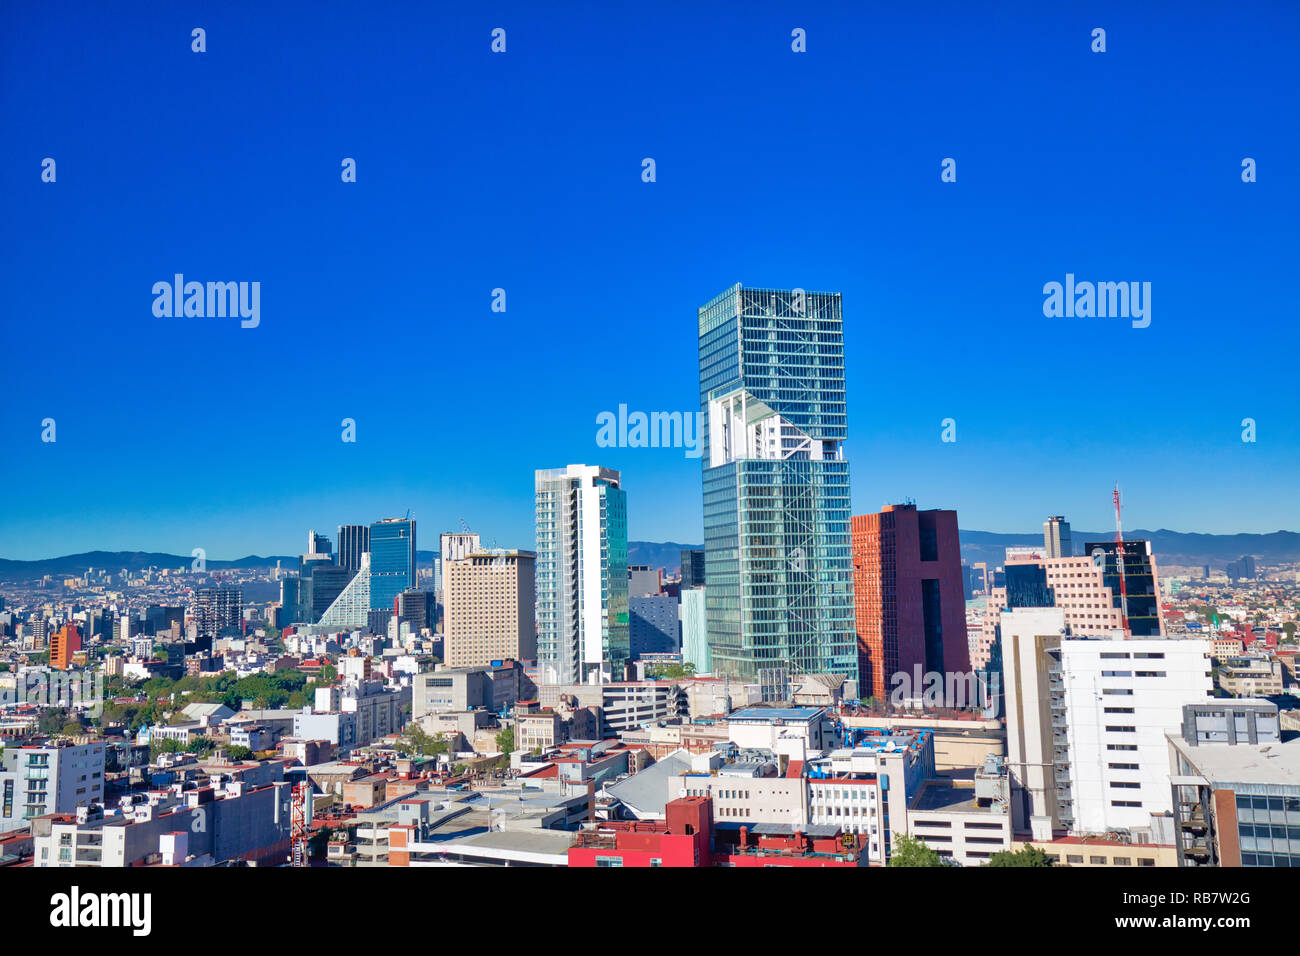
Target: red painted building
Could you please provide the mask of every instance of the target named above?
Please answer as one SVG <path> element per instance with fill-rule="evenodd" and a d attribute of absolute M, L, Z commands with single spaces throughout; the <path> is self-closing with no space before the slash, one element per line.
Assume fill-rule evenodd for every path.
<path fill-rule="evenodd" d="M 967 672 L 970 667 L 965 621 L 965 607 L 956 511 L 933 509 L 919 512 L 913 504 L 889 505 L 881 513 L 851 516 L 855 612 L 858 638 L 860 697 L 887 700 L 895 687 L 892 677 L 901 672 L 911 681 L 919 664 L 921 674 Z M 916 687 L 907 696 L 920 696 L 922 688 Z"/>
<path fill-rule="evenodd" d="M 568 854 L 569 867 L 630 867 L 789 866 L 840 867 L 860 865 L 857 841 L 850 836 L 848 843 L 840 832 L 810 834 L 796 830 L 788 833 L 762 832 L 776 827 L 755 826 L 725 831 L 716 830 L 712 824 L 712 799 L 692 796 L 672 800 L 665 806 L 665 821 L 618 821 L 602 823 L 596 830 L 582 832 Z"/>

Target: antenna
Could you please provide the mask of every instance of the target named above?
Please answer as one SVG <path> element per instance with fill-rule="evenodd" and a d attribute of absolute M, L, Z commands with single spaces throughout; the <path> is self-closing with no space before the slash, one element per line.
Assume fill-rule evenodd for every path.
<path fill-rule="evenodd" d="M 1118 569 L 1120 586 L 1122 627 L 1126 638 L 1131 636 L 1127 611 L 1127 601 L 1123 537 L 1122 536 L 1121 507 L 1120 492 L 1116 481 L 1113 495 L 1116 523 L 1116 560 Z"/>

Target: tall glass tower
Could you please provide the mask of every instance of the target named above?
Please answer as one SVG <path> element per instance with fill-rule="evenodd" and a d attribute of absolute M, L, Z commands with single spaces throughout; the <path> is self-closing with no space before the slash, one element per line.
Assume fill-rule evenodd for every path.
<path fill-rule="evenodd" d="M 857 656 L 852 591 L 849 466 L 842 453 L 847 430 L 841 296 L 836 293 L 809 293 L 802 290 L 747 289 L 737 284 L 698 309 L 701 409 L 704 419 L 703 494 L 708 640 L 714 672 L 761 683 L 771 674 L 832 672 L 857 680 Z"/>
<path fill-rule="evenodd" d="M 416 525 L 413 519 L 391 518 L 372 523 L 369 532 L 370 562 L 370 609 L 393 612 L 396 596 L 416 586 Z"/>
<path fill-rule="evenodd" d="M 623 678 L 624 666 L 630 655 L 629 622 L 629 590 L 626 495 L 617 470 L 579 464 L 535 472 L 536 534 L 537 655 L 542 684 L 600 683 Z"/>

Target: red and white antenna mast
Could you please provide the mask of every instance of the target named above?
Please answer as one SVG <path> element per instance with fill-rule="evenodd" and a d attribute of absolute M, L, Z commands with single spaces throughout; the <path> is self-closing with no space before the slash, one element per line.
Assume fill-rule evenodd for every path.
<path fill-rule="evenodd" d="M 1125 571 L 1124 548 L 1122 532 L 1120 493 L 1117 482 L 1113 493 L 1116 527 L 1116 560 L 1119 577 L 1121 604 L 1122 627 L 1126 638 L 1130 636 L 1130 629 L 1127 611 L 1127 601 Z"/>

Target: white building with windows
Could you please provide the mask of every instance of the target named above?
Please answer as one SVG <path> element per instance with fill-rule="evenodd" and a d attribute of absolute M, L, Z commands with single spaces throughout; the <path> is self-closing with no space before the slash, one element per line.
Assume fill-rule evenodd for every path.
<path fill-rule="evenodd" d="M 1099 638 L 1066 637 L 1065 611 L 1060 608 L 1023 608 L 1001 612 L 1001 632 L 1013 817 L 1017 830 L 1030 829 L 1035 840 L 1051 840 L 1054 831 L 1089 834 L 1146 829 L 1154 816 L 1170 813 L 1172 805 L 1165 735 L 1181 729 L 1183 706 L 1209 699 L 1212 687 L 1210 647 L 1207 641 L 1158 638 L 1125 639 L 1122 632 Z"/>

